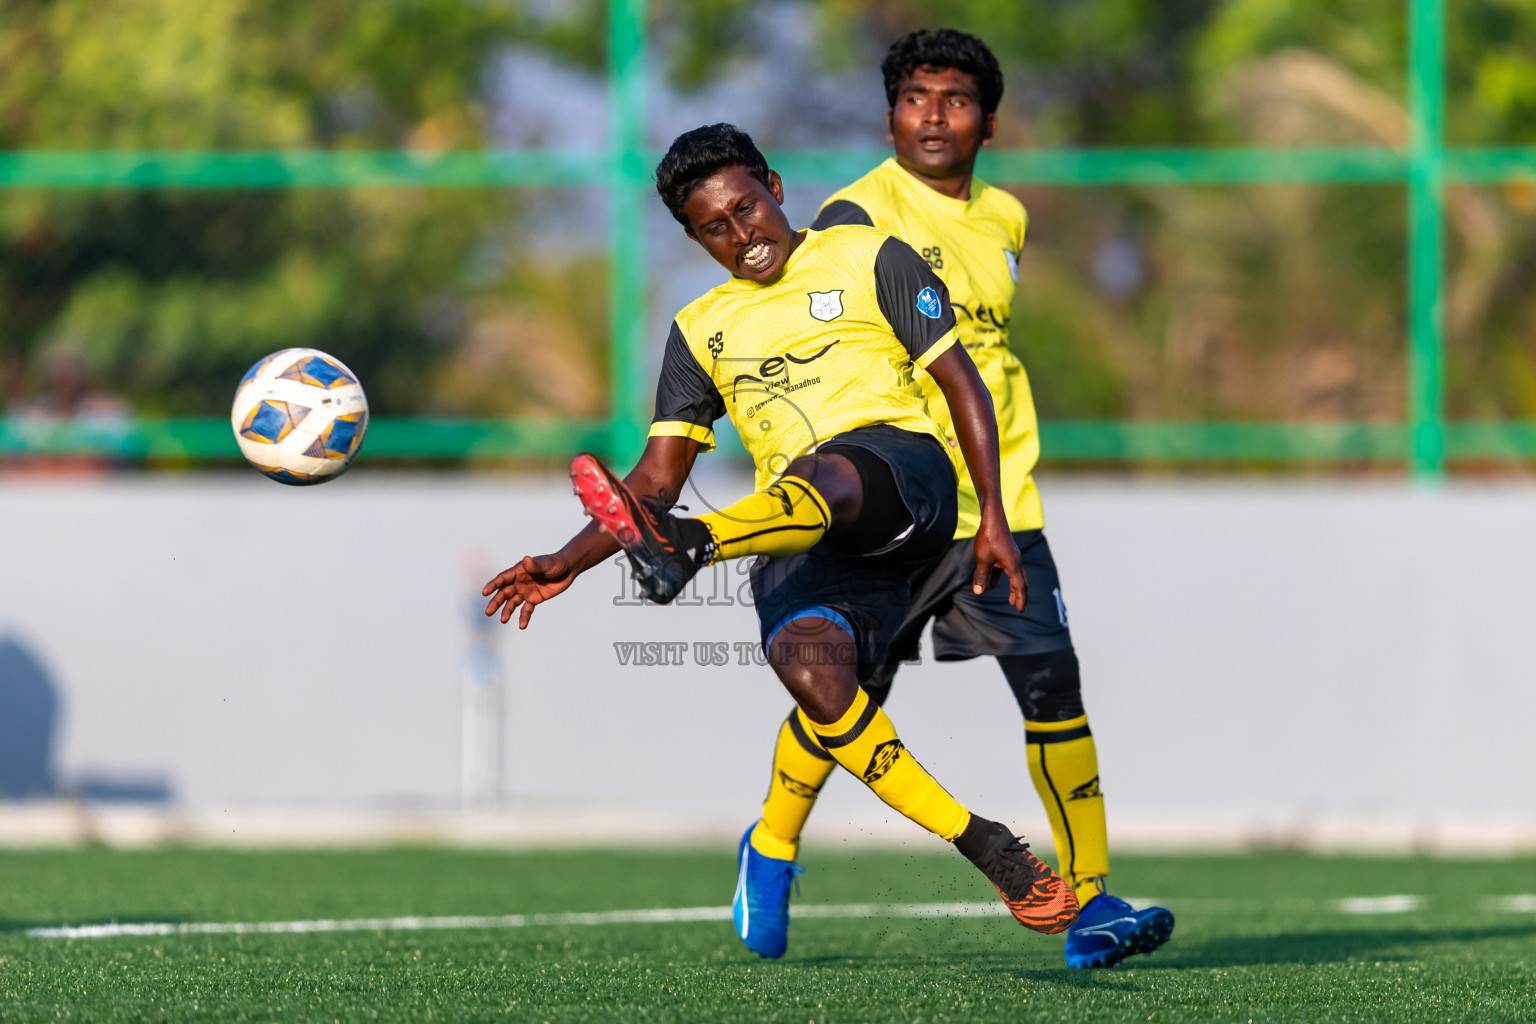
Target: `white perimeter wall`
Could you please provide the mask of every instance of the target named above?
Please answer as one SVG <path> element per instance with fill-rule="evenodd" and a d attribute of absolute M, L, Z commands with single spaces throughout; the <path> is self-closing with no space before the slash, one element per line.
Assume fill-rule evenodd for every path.
<path fill-rule="evenodd" d="M 1529 842 L 1536 833 L 1536 490 L 1528 486 L 1445 486 L 1045 480 L 1049 538 L 1059 559 L 1114 831 L 1129 841 L 1352 840 L 1373 833 L 1423 842 Z M 67 485 L 0 481 L 0 641 L 18 643 L 41 663 L 63 698 L 56 762 L 64 780 L 86 774 L 165 778 L 189 815 L 282 809 L 345 814 L 452 809 L 459 798 L 459 671 L 482 571 L 555 547 L 582 521 L 564 480 L 451 477 L 388 478 L 359 472 L 317 490 L 286 489 L 251 475 L 181 480 L 130 478 Z M 620 667 L 615 641 L 755 641 L 750 607 L 615 607 L 621 570 L 609 566 L 539 611 L 527 633 L 504 627 L 496 640 L 507 683 L 505 793 L 514 811 L 632 820 L 635 813 L 722 834 L 747 824 L 765 787 L 771 738 L 789 703 L 765 667 Z M 1019 716 L 994 662 L 905 668 L 889 709 L 910 748 L 963 801 L 1042 836 L 1045 822 L 1027 780 Z M 834 779 L 815 821 L 824 832 L 910 837 L 852 778 Z M 726 500 L 745 487 L 745 477 L 704 476 L 707 497 Z"/>

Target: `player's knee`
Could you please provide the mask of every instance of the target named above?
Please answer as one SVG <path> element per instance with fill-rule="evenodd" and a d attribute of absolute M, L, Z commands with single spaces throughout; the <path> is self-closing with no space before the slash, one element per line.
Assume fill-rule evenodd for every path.
<path fill-rule="evenodd" d="M 851 673 L 817 673 L 803 672 L 780 676 L 788 691 L 812 722 L 818 725 L 830 725 L 842 718 L 854 704 L 859 688 Z"/>
<path fill-rule="evenodd" d="M 841 641 L 827 638 L 826 632 L 802 628 L 800 623 L 791 623 L 774 638 L 768 654 L 771 666 L 791 696 L 813 721 L 824 724 L 834 722 L 844 714 L 853 703 L 858 689 L 856 677 L 856 648 L 844 635 Z"/>
<path fill-rule="evenodd" d="M 1041 654 L 1010 656 L 1000 656 L 998 660 L 1026 721 L 1039 722 L 1067 721 L 1085 714 L 1081 693 L 1079 666 L 1074 650 L 1068 648 Z"/>
<path fill-rule="evenodd" d="M 862 493 L 860 477 L 856 469 L 846 458 L 833 454 L 814 453 L 796 458 L 785 471 L 785 476 L 794 476 L 809 483 L 827 505 L 832 517 L 832 525 L 846 527 L 854 522 L 856 509 L 860 507 Z"/>

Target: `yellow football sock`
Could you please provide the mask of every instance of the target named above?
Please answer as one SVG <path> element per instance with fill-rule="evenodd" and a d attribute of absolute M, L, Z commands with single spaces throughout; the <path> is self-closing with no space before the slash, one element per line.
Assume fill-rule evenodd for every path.
<path fill-rule="evenodd" d="M 1094 741 L 1089 729 L 1087 714 L 1062 722 L 1025 722 L 1030 774 L 1046 810 L 1053 833 L 1061 875 L 1073 886 L 1081 906 L 1104 891 L 1104 878 L 1108 873 L 1108 851 L 1107 830 Z"/>
<path fill-rule="evenodd" d="M 822 787 L 836 765 L 836 761 L 817 741 L 800 711 L 795 708 L 781 726 L 776 743 L 769 789 L 764 801 L 761 819 L 753 831 L 751 841 L 758 852 L 771 857 L 792 860 L 796 858 L 801 831 Z"/>
<path fill-rule="evenodd" d="M 890 719 L 861 686 L 849 710 L 836 722 L 829 724 L 810 723 L 822 746 L 846 769 L 861 779 L 884 802 L 916 823 L 950 842 L 963 832 L 970 819 L 970 812 L 943 789 L 902 744 Z"/>
<path fill-rule="evenodd" d="M 756 492 L 722 509 L 697 517 L 709 529 L 715 545 L 711 561 L 758 555 L 783 556 L 809 549 L 823 537 L 831 521 L 828 504 L 809 482 L 795 476 L 786 475 L 763 491 Z"/>

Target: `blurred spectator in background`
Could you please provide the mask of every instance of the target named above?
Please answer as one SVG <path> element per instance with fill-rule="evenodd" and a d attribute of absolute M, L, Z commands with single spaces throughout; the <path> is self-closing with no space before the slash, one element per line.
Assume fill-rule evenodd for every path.
<path fill-rule="evenodd" d="M 44 351 L 41 360 L 44 391 L 12 402 L 0 424 L 0 470 L 7 474 L 52 475 L 98 474 L 110 471 L 120 465 L 123 447 L 131 432 L 133 408 L 123 397 L 93 390 L 88 360 L 80 348 L 63 344 Z"/>

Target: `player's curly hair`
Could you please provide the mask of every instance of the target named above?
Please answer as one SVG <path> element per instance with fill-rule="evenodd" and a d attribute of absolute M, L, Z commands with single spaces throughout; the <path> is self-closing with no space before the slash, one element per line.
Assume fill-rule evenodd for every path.
<path fill-rule="evenodd" d="M 881 66 L 888 103 L 891 108 L 895 107 L 899 90 L 903 82 L 921 67 L 952 68 L 970 75 L 975 79 L 981 107 L 986 114 L 995 114 L 1004 91 L 1003 76 L 997 61 L 990 49 L 978 37 L 954 29 L 918 30 L 893 42 Z"/>
<path fill-rule="evenodd" d="M 657 192 L 675 219 L 687 228 L 688 223 L 683 210 L 684 203 L 707 178 L 726 167 L 742 166 L 763 185 L 769 185 L 769 169 L 765 158 L 747 133 L 729 123 L 715 123 L 685 132 L 674 140 L 655 170 Z"/>

